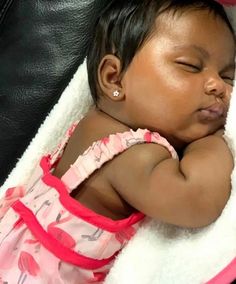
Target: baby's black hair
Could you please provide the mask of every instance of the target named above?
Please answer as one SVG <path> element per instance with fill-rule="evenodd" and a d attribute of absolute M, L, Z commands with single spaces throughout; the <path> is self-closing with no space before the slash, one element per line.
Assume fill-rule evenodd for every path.
<path fill-rule="evenodd" d="M 97 103 L 98 95 L 97 96 L 98 86 L 98 77 L 97 73 L 98 67 L 103 57 L 107 54 L 114 54 L 121 60 L 121 71 L 125 72 L 130 63 L 137 52 L 144 43 L 151 35 L 155 25 L 156 18 L 165 11 L 182 12 L 189 10 L 207 10 L 222 19 L 227 24 L 234 37 L 234 31 L 232 26 L 222 5 L 214 0 L 113 0 L 110 3 L 101 14 L 94 29 L 94 33 L 87 55 L 87 59 L 88 79 L 91 93 L 95 103 Z"/>

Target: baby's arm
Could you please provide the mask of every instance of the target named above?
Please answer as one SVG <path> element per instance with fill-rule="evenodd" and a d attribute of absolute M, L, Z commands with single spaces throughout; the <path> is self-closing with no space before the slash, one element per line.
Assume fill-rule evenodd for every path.
<path fill-rule="evenodd" d="M 110 172 L 110 181 L 112 185 L 128 203 L 138 210 L 153 218 L 169 223 L 186 227 L 199 227 L 207 225 L 213 222 L 221 213 L 230 195 L 230 177 L 233 165 L 232 156 L 224 140 L 220 137 L 216 135 L 212 135 L 191 143 L 185 150 L 183 157 L 180 162 L 169 157 L 167 151 L 162 147 L 158 145 L 136 145 L 115 159 Z"/>

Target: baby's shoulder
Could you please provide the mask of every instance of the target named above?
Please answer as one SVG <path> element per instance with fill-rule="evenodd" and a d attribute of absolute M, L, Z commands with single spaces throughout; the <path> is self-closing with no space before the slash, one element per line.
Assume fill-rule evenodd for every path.
<path fill-rule="evenodd" d="M 172 157 L 171 156 L 170 152 L 163 146 L 159 144 L 149 143 L 144 143 L 142 144 L 137 144 L 130 148 L 130 155 L 131 155 L 137 158 L 137 160 L 144 161 L 142 162 L 148 161 L 146 162 L 154 160 L 157 161 L 165 159 Z"/>
<path fill-rule="evenodd" d="M 140 169 L 150 169 L 154 168 L 157 164 L 166 159 L 172 158 L 171 157 L 171 155 L 169 151 L 163 146 L 159 144 L 149 143 L 144 143 L 142 144 L 138 144 L 134 145 L 116 157 L 117 158 L 112 161 L 112 167 L 116 168 L 117 169 L 121 168 L 125 169 L 125 168 L 129 169 L 130 167 Z"/>

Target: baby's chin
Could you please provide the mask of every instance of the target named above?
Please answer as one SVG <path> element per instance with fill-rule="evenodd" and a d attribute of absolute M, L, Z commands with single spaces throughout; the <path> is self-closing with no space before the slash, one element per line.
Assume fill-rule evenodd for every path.
<path fill-rule="evenodd" d="M 180 150 L 187 146 L 189 144 L 195 141 L 205 137 L 213 134 L 218 130 L 222 128 L 223 128 L 223 124 L 221 124 L 213 127 L 212 127 L 197 129 L 196 130 L 191 132 L 192 133 L 180 133 L 175 136 L 176 137 L 169 140 L 169 141 L 176 149 L 180 149 Z M 172 140 L 172 144 L 171 142 L 170 140 Z"/>

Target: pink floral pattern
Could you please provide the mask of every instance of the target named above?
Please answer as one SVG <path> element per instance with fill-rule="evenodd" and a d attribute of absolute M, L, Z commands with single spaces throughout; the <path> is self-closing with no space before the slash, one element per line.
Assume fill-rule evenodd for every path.
<path fill-rule="evenodd" d="M 56 239 L 62 243 L 67 247 L 70 248 L 74 248 L 76 244 L 76 242 L 70 234 L 58 227 L 55 227 L 58 225 L 64 223 L 68 221 L 73 217 L 70 215 L 62 219 L 61 218 L 61 214 L 58 214 L 57 218 L 55 222 L 51 222 L 48 226 L 47 230 L 49 234 L 55 237 L 55 239 Z"/>
<path fill-rule="evenodd" d="M 54 178 L 51 172 L 51 168 L 60 158 L 66 144 L 76 125 L 75 123 L 69 130 L 64 140 L 51 155 L 42 158 L 40 165 L 47 165 L 37 169 L 36 177 L 41 177 L 34 181 L 27 191 L 22 187 L 9 188 L 0 203 L 0 283 L 34 284 L 43 283 L 47 284 L 58 283 L 101 283 L 105 278 L 113 262 L 114 257 L 135 234 L 144 216 L 138 212 L 123 220 L 115 221 L 100 215 L 88 209 L 70 197 L 70 192 L 105 163 L 128 148 L 138 143 L 159 143 L 168 149 L 174 158 L 178 157 L 174 150 L 165 139 L 157 133 L 152 133 L 147 130 L 140 129 L 112 135 L 94 143 L 81 155 L 61 179 Z"/>
<path fill-rule="evenodd" d="M 11 205 L 17 200 L 25 195 L 25 191 L 24 187 L 20 186 L 16 186 L 18 187 L 14 187 L 7 189 L 7 191 L 5 193 L 5 197 L 2 201 L 0 205 L 0 219 L 3 217 Z"/>
<path fill-rule="evenodd" d="M 126 243 L 135 235 L 136 231 L 133 227 L 128 227 L 120 231 L 115 234 L 115 237 L 121 245 L 124 245 Z"/>
<path fill-rule="evenodd" d="M 36 276 L 37 276 L 38 273 L 40 269 L 38 264 L 35 260 L 33 256 L 27 252 L 23 251 L 21 251 L 18 261 L 18 266 L 21 272 L 25 273 L 26 271 L 29 275 Z"/>

